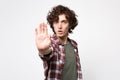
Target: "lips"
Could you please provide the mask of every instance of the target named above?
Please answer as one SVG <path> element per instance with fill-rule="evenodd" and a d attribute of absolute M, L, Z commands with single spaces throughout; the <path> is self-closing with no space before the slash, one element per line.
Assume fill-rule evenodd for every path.
<path fill-rule="evenodd" d="M 61 34 L 64 32 L 60 30 L 59 31 L 58 29 L 58 33 Z"/>

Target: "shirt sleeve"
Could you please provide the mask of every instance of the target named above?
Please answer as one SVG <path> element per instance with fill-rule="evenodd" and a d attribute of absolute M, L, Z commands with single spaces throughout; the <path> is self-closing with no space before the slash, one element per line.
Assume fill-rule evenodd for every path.
<path fill-rule="evenodd" d="M 39 54 L 40 58 L 44 61 L 46 61 L 50 60 L 53 56 L 53 48 L 51 46 L 52 51 L 48 54 L 47 55 L 43 55 L 43 54 L 39 52 Z"/>

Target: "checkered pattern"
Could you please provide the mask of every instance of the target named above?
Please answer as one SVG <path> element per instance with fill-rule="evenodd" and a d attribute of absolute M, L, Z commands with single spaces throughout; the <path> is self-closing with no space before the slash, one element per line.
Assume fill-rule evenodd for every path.
<path fill-rule="evenodd" d="M 39 53 L 39 55 L 43 61 L 44 68 L 45 72 L 44 71 L 45 76 L 45 80 L 61 80 L 62 70 L 64 66 L 65 56 L 64 50 L 65 52 L 64 48 L 65 47 L 61 44 L 59 40 L 56 36 L 57 35 L 53 35 L 52 39 L 51 37 L 52 42 L 51 46 L 52 48 L 52 52 L 48 55 L 43 55 Z M 74 48 L 74 50 L 76 55 L 76 59 L 77 65 L 76 64 L 77 70 L 77 80 L 82 80 L 82 75 L 81 68 L 80 59 L 78 53 L 77 43 L 74 41 L 70 39 L 69 40 Z"/>

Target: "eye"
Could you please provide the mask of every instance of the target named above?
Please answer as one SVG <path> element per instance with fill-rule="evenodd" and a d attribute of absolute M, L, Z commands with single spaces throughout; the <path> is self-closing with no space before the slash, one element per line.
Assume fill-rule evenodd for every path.
<path fill-rule="evenodd" d="M 69 22 L 67 20 L 63 20 L 62 23 L 66 23 L 65 24 Z"/>

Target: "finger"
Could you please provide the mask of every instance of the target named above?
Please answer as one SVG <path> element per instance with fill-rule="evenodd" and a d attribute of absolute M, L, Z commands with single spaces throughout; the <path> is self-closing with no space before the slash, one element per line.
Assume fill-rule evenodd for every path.
<path fill-rule="evenodd" d="M 35 39 L 36 39 L 38 34 L 37 29 L 36 27 L 35 32 Z"/>
<path fill-rule="evenodd" d="M 44 27 L 44 23 L 41 23 L 41 33 L 44 33 L 45 29 Z"/>
<path fill-rule="evenodd" d="M 42 23 L 43 34 L 44 32 L 45 34 L 45 30 L 46 28 L 45 23 Z"/>
<path fill-rule="evenodd" d="M 47 26 L 44 22 L 44 30 L 45 34 L 48 34 L 48 31 Z"/>
<path fill-rule="evenodd" d="M 37 36 L 38 35 L 37 28 L 35 30 L 35 35 Z"/>
<path fill-rule="evenodd" d="M 40 32 L 39 33 L 43 32 L 42 31 L 42 24 L 40 22 L 39 29 Z"/>
<path fill-rule="evenodd" d="M 50 38 L 54 38 L 54 37 L 51 33 Z"/>
<path fill-rule="evenodd" d="M 40 24 L 35 30 L 37 35 L 40 33 Z"/>
<path fill-rule="evenodd" d="M 51 36 L 49 35 L 47 35 L 50 40 L 51 38 Z"/>

